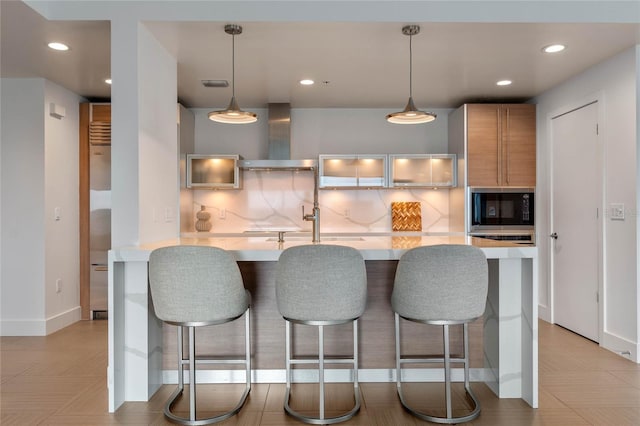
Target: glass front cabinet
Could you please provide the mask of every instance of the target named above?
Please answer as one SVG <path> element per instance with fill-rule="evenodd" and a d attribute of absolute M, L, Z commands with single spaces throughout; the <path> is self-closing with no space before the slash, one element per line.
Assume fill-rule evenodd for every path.
<path fill-rule="evenodd" d="M 383 154 L 381 155 L 319 155 L 319 188 L 382 188 L 387 187 L 386 171 L 387 169 L 387 156 Z"/>
<path fill-rule="evenodd" d="M 187 154 L 187 187 L 197 189 L 237 189 L 241 188 L 241 180 L 238 165 L 239 155 L 211 155 Z"/>
<path fill-rule="evenodd" d="M 395 188 L 419 187 L 432 188 L 444 188 L 455 187 L 457 184 L 457 163 L 455 154 L 421 154 L 399 155 L 394 154 L 389 156 L 389 186 Z"/>

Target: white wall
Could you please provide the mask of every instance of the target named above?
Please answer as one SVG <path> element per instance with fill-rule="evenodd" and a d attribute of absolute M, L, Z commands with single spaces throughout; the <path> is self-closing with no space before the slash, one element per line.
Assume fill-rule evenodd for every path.
<path fill-rule="evenodd" d="M 1 147 L 2 151 L 1 184 L 2 210 L 2 259 L 0 267 L 1 281 L 1 305 L 2 335 L 33 335 L 44 334 L 45 295 L 44 290 L 44 261 L 45 257 L 44 236 L 45 232 L 44 213 L 44 194 L 45 162 L 44 139 L 44 79 L 1 79 L 2 101 L 1 108 Z"/>
<path fill-rule="evenodd" d="M 47 80 L 45 86 L 44 113 L 43 118 L 45 125 L 45 174 L 44 187 L 45 203 L 43 212 L 45 224 L 45 273 L 44 280 L 45 302 L 45 314 L 48 323 L 47 334 L 79 320 L 81 316 L 79 301 L 79 206 L 78 192 L 79 182 L 79 103 L 83 100 L 79 96 Z M 50 116 L 50 103 L 65 109 L 65 117 L 61 119 Z M 61 279 L 60 293 L 56 293 L 56 279 Z M 59 220 L 55 220 L 55 208 L 59 210 Z"/>
<path fill-rule="evenodd" d="M 117 83 L 112 86 L 112 247 L 140 244 L 178 236 L 177 214 L 179 182 L 177 158 L 178 154 L 176 105 L 177 101 L 177 62 L 157 42 L 142 24 L 130 19 L 112 20 L 111 36 L 112 46 L 119 46 L 119 49 L 112 49 L 112 80 Z"/>
<path fill-rule="evenodd" d="M 140 157 L 139 170 L 140 187 L 139 191 L 140 221 L 140 243 L 156 241 L 176 237 L 178 233 L 178 195 L 179 187 L 178 161 L 179 151 L 177 133 L 177 62 L 142 25 L 138 31 L 139 66 L 138 77 L 139 87 L 139 136 L 138 140 Z"/>
<path fill-rule="evenodd" d="M 435 109 L 423 108 L 436 113 L 438 117 L 434 122 L 422 125 L 408 126 L 389 124 L 385 119 L 386 114 L 402 108 L 398 106 L 391 106 L 386 109 L 336 109 L 300 108 L 291 110 L 291 159 L 313 158 L 324 154 L 447 153 L 448 114 L 452 109 Z M 257 159 L 266 158 L 268 154 L 268 110 L 263 108 L 256 109 L 240 106 L 258 114 L 258 122 L 249 125 L 232 126 L 213 122 L 206 117 L 212 109 L 192 109 L 196 117 L 195 130 L 195 148 L 197 153 L 210 154 L 239 154 L 246 159 Z"/>
<path fill-rule="evenodd" d="M 42 79 L 2 79 L 2 176 L 1 180 L 2 212 L 1 308 L 0 317 L 2 335 L 45 335 L 80 319 L 78 273 L 78 105 L 80 97 L 56 85 Z M 66 109 L 66 116 L 60 121 L 49 116 L 49 105 L 52 101 Z M 60 207 L 61 221 L 53 221 L 53 207 Z M 55 281 L 59 277 L 62 281 L 62 292 L 55 293 Z"/>
<path fill-rule="evenodd" d="M 604 293 L 600 299 L 604 304 L 604 335 L 602 345 L 613 350 L 622 350 L 638 344 L 638 298 L 637 211 L 635 207 L 638 203 L 637 158 L 638 135 L 637 130 L 637 92 L 638 76 L 636 46 L 599 64 L 536 98 L 532 102 L 537 103 L 538 175 L 538 191 L 539 197 L 537 222 L 540 262 L 540 316 L 547 320 L 551 319 L 551 280 L 549 268 L 550 242 L 545 236 L 550 234 L 550 181 L 548 127 L 551 115 L 587 99 L 594 99 L 601 95 L 600 114 L 602 120 L 599 124 L 601 138 L 604 148 L 604 204 L 606 208 L 604 222 Z M 611 221 L 609 213 L 610 203 L 624 203 L 627 209 L 625 221 Z M 632 351 L 637 357 L 637 348 Z"/>
<path fill-rule="evenodd" d="M 635 50 L 636 52 L 636 91 L 636 113 L 635 117 L 636 127 L 636 147 L 640 147 L 640 128 L 639 130 L 640 122 L 640 45 L 637 45 Z M 640 291 L 636 291 L 636 301 L 637 307 L 636 311 L 637 315 L 636 319 L 637 323 L 636 336 L 636 342 L 640 343 Z M 640 229 L 640 196 L 636 196 L 635 205 L 634 217 L 636 224 L 636 235 Z M 636 187 L 640 189 L 640 149 L 636 149 Z M 636 237 L 636 265 L 640 265 L 640 237 Z M 640 282 L 640 268 L 636 267 L 636 279 L 639 284 Z"/>
<path fill-rule="evenodd" d="M 375 154 L 397 153 L 401 154 L 424 153 L 447 153 L 448 114 L 452 109 L 435 109 L 424 106 L 420 109 L 431 111 L 437 114 L 437 118 L 434 122 L 418 125 L 400 125 L 388 123 L 385 118 L 387 114 L 404 108 L 401 104 L 384 109 L 294 109 L 292 113 L 292 155 L 297 155 L 301 158 L 316 156 L 320 153 L 333 154 L 348 154 L 352 153 Z"/>
<path fill-rule="evenodd" d="M 111 247 L 118 247 L 128 245 L 135 245 L 139 243 L 139 155 L 138 132 L 140 103 L 138 86 L 139 82 L 138 63 L 138 23 L 127 20 L 114 20 L 111 24 L 111 55 L 111 77 L 113 82 L 111 90 L 112 118 L 112 142 L 111 186 L 112 206 Z"/>

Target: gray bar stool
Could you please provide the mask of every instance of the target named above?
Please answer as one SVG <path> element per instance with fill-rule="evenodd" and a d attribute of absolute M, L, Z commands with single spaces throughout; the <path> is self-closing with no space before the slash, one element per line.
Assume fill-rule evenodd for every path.
<path fill-rule="evenodd" d="M 483 315 L 486 305 L 488 286 L 488 269 L 486 257 L 479 248 L 462 245 L 438 245 L 419 247 L 409 250 L 400 258 L 396 272 L 391 300 L 392 308 L 395 314 L 395 330 L 397 389 L 400 400 L 405 409 L 418 418 L 431 422 L 448 424 L 465 422 L 477 418 L 480 413 L 480 404 L 471 390 L 469 380 L 468 324 Z M 445 377 L 446 418 L 428 415 L 411 408 L 403 397 L 401 372 L 402 364 L 443 362 Z M 400 347 L 400 318 L 419 323 L 438 325 L 443 325 L 444 354 L 443 358 L 402 358 Z M 464 367 L 464 388 L 472 403 L 471 413 L 460 417 L 452 417 L 451 394 L 451 362 L 462 363 Z M 449 326 L 463 324 L 463 353 L 461 357 L 451 358 L 449 344 Z"/>
<path fill-rule="evenodd" d="M 225 420 L 238 412 L 244 404 L 251 389 L 250 338 L 250 293 L 245 289 L 237 263 L 230 253 L 218 248 L 201 246 L 175 246 L 157 249 L 151 252 L 149 260 L 149 283 L 156 316 L 166 323 L 178 326 L 178 386 L 165 405 L 164 414 L 171 422 L 189 425 L 205 425 Z M 201 419 L 196 419 L 196 364 L 244 364 L 246 371 L 246 387 L 238 403 L 232 410 L 217 416 Z M 223 324 L 239 318 L 244 314 L 245 318 L 245 359 L 195 359 L 195 327 Z M 189 364 L 189 419 L 172 414 L 171 408 L 184 390 L 184 365 Z M 183 326 L 188 328 L 189 358 L 183 358 Z"/>
<path fill-rule="evenodd" d="M 297 419 L 310 424 L 334 424 L 351 418 L 360 410 L 360 394 L 358 380 L 358 319 L 364 312 L 366 304 L 367 286 L 365 263 L 359 251 L 349 247 L 329 245 L 303 245 L 289 248 L 283 251 L 278 261 L 276 275 L 276 295 L 278 308 L 285 321 L 285 357 L 287 382 L 284 408 L 287 413 Z M 353 364 L 354 407 L 345 414 L 335 417 L 325 418 L 325 381 L 324 376 L 325 364 L 346 364 Z M 293 364 L 317 364 L 319 373 L 319 417 L 306 416 L 292 409 L 289 404 L 292 379 L 292 368 Z M 324 326 L 343 324 L 353 322 L 353 358 L 341 357 L 325 359 L 324 348 Z M 292 355 L 291 323 L 318 326 L 318 359 L 296 358 Z"/>

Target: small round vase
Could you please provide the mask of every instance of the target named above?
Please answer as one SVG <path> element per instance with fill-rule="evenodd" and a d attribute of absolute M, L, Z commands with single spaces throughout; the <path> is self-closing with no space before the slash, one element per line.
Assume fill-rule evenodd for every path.
<path fill-rule="evenodd" d="M 212 225 L 210 221 L 211 214 L 206 211 L 206 207 L 203 205 L 200 210 L 196 214 L 197 221 L 195 223 L 195 227 L 196 231 L 201 232 L 207 232 L 211 229 Z"/>

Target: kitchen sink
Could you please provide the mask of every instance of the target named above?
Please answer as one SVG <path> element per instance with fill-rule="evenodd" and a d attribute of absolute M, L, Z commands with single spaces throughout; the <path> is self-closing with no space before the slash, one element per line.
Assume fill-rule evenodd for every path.
<path fill-rule="evenodd" d="M 337 236 L 332 236 L 322 237 L 321 235 L 320 242 L 339 241 L 364 241 L 363 237 L 351 236 L 343 236 L 345 237 Z M 284 242 L 293 242 L 306 241 L 311 242 L 312 238 L 311 236 L 284 236 Z M 275 237 L 270 237 L 265 240 L 268 242 L 277 242 L 279 238 Z"/>

